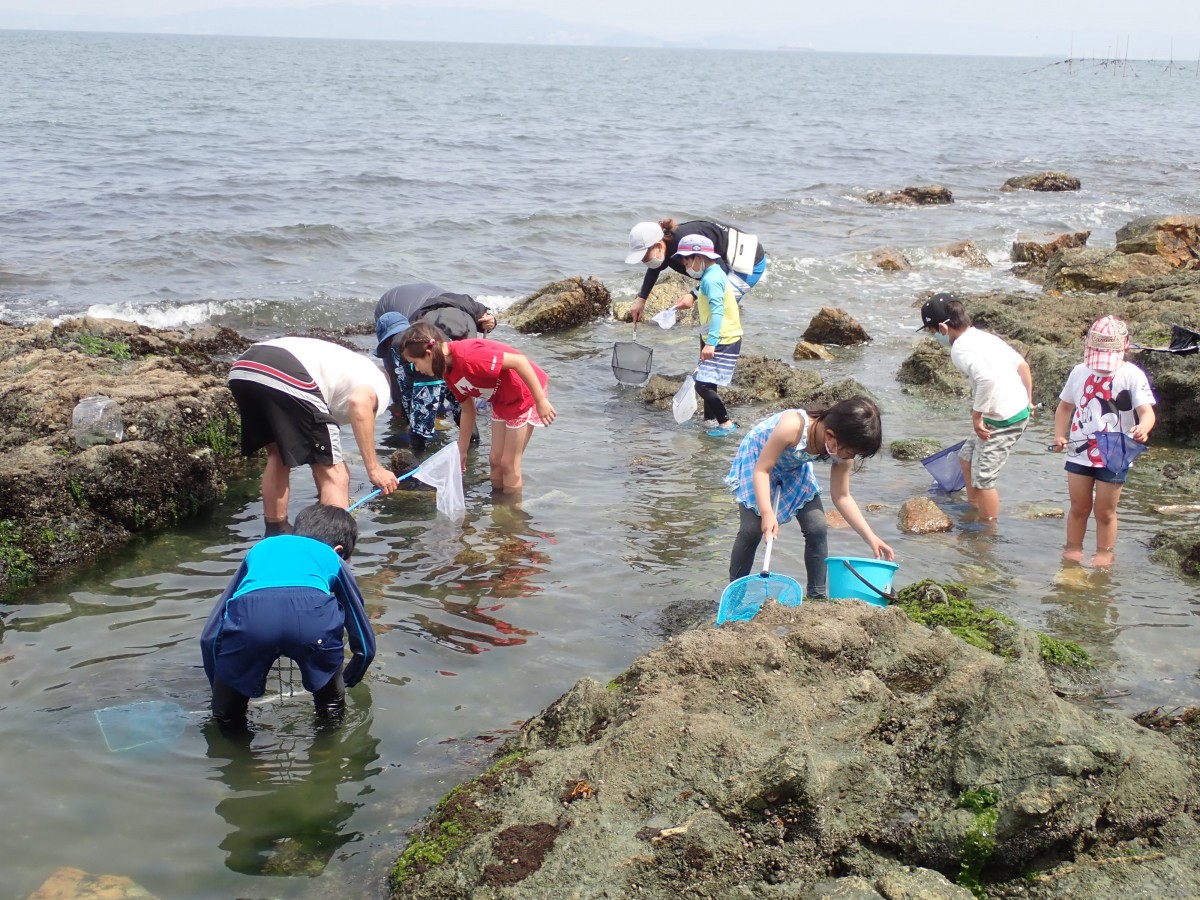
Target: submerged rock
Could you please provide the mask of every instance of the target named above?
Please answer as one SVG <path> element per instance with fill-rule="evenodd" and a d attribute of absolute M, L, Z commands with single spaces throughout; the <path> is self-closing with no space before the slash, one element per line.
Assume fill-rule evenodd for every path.
<path fill-rule="evenodd" d="M 966 266 L 978 268 L 991 268 L 991 263 L 986 254 L 974 241 L 966 240 L 935 248 L 936 253 L 961 260 Z"/>
<path fill-rule="evenodd" d="M 986 609 L 951 626 L 994 646 L 995 654 L 976 648 L 941 626 L 916 625 L 899 606 L 882 609 L 848 602 L 765 608 L 749 623 L 688 631 L 641 658 L 606 687 L 587 678 L 524 726 L 497 767 L 447 795 L 394 869 L 393 897 L 415 900 L 503 896 L 695 898 L 760 897 L 966 897 L 961 888 L 1049 897 L 1058 878 L 1072 878 L 1073 897 L 1109 897 L 1107 880 L 1099 890 L 1075 874 L 1108 859 L 1155 852 L 1156 872 L 1170 871 L 1178 896 L 1200 892 L 1200 876 L 1195 868 L 1197 828 L 1188 812 L 1197 795 L 1196 774 L 1172 739 L 1119 717 L 1094 714 L 1057 696 L 1048 673 L 1072 657 Z M 921 616 L 958 615 L 965 603 L 945 590 L 927 606 L 908 599 Z M 510 855 L 502 835 L 526 837 L 534 855 Z M 513 893 L 491 886 L 509 869 L 520 880 Z"/>
<path fill-rule="evenodd" d="M 919 461 L 937 452 L 941 449 L 939 442 L 926 438 L 918 438 L 916 439 L 904 439 L 891 442 L 889 449 L 892 458 L 901 461 Z"/>
<path fill-rule="evenodd" d="M 56 870 L 34 893 L 29 895 L 28 900 L 155 900 L 155 896 L 127 877 L 111 875 L 93 875 L 76 868 L 64 867 Z"/>
<path fill-rule="evenodd" d="M 953 531 L 953 522 L 932 499 L 925 497 L 915 497 L 904 501 L 898 515 L 898 527 L 904 533 L 917 535 Z"/>
<path fill-rule="evenodd" d="M 803 335 L 802 340 L 817 344 L 853 345 L 871 342 L 871 337 L 857 320 L 840 308 L 823 307 L 812 319 Z"/>
<path fill-rule="evenodd" d="M 897 192 L 873 191 L 868 193 L 865 197 L 866 202 L 873 205 L 897 204 L 902 205 L 942 205 L 952 203 L 953 199 L 951 191 L 943 186 L 934 184 L 923 186 L 909 186 Z"/>
<path fill-rule="evenodd" d="M 911 263 L 908 259 L 899 249 L 892 247 L 881 247 L 870 251 L 865 255 L 870 265 L 885 271 L 903 271 L 912 268 Z"/>
<path fill-rule="evenodd" d="M 1067 173 L 1051 171 L 1042 172 L 1012 177 L 1005 181 L 1001 188 L 1002 192 L 1011 192 L 1017 190 L 1025 190 L 1046 192 L 1078 191 L 1082 185 L 1079 179 Z"/>
<path fill-rule="evenodd" d="M 598 280 L 593 277 L 574 276 L 545 286 L 513 304 L 501 313 L 501 319 L 521 333 L 544 333 L 560 331 L 584 324 L 610 313 L 611 297 L 607 288 Z"/>
<path fill-rule="evenodd" d="M 801 360 L 823 360 L 827 361 L 836 358 L 823 345 L 802 340 L 797 343 L 793 353 L 793 358 Z"/>

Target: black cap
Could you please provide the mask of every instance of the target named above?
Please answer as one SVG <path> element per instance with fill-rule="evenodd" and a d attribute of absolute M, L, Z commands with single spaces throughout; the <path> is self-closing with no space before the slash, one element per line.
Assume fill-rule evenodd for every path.
<path fill-rule="evenodd" d="M 923 303 L 920 310 L 922 325 L 918 327 L 917 331 L 928 329 L 936 329 L 938 325 L 949 320 L 948 303 L 960 300 L 956 295 L 944 292 L 935 294 Z"/>

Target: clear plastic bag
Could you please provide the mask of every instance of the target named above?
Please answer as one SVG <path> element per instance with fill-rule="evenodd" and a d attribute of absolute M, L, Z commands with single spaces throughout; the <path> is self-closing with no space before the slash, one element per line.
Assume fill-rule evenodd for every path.
<path fill-rule="evenodd" d="M 124 430 L 120 409 L 116 401 L 104 395 L 97 395 L 83 398 L 75 406 L 72 415 L 72 426 L 77 446 L 83 449 L 99 444 L 119 442 L 123 438 Z"/>

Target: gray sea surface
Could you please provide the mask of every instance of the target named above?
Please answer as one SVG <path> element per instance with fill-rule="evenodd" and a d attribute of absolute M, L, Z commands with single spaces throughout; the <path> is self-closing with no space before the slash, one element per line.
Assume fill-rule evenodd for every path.
<path fill-rule="evenodd" d="M 1029 289 L 1007 272 L 1008 248 L 1015 236 L 1091 228 L 1093 246 L 1112 246 L 1114 230 L 1136 216 L 1200 211 L 1200 131 L 1194 74 L 1157 63 L 1055 65 L 1053 60 L 500 46 L 0 32 L 0 317 L 15 322 L 88 313 L 163 325 L 221 322 L 256 337 L 367 321 L 379 293 L 406 280 L 432 280 L 501 306 L 563 275 L 597 275 L 620 300 L 633 297 L 642 269 L 621 264 L 629 227 L 641 218 L 720 218 L 756 232 L 772 258 L 769 276 L 747 297 L 745 352 L 785 357 L 821 305 L 841 306 L 861 321 L 875 340 L 815 366 L 828 381 L 853 376 L 880 398 L 887 436 L 961 440 L 969 426 L 966 401 L 924 402 L 901 391 L 894 373 L 917 341 L 914 301 L 928 290 Z M 225 742 L 206 726 L 207 689 L 197 639 L 214 599 L 262 529 L 256 483 L 251 476 L 205 517 L 0 606 L 0 794 L 13 811 L 0 826 L 5 896 L 25 897 L 60 865 L 131 877 L 159 897 L 377 897 L 407 830 L 448 788 L 476 771 L 516 725 L 585 676 L 607 681 L 660 641 L 659 616 L 669 604 L 718 599 L 737 516 L 722 480 L 735 446 L 645 407 L 609 371 L 612 343 L 632 337 L 631 326 L 605 320 L 562 335 L 521 336 L 502 325 L 495 336 L 524 350 L 549 373 L 559 420 L 530 442 L 520 509 L 491 501 L 483 452 L 468 473 L 468 517 L 459 525 L 438 517 L 428 497 L 408 495 L 372 503 L 358 516 L 363 535 L 353 565 L 378 627 L 379 656 L 340 729 L 319 730 L 288 666 L 273 674 L 249 749 Z M 1117 562 L 1110 572 L 1062 566 L 1063 522 L 1034 514 L 1067 504 L 1062 458 L 1045 452 L 1051 423 L 1039 416 L 1002 475 L 1003 517 L 994 535 L 978 530 L 962 503 L 944 502 L 957 527 L 947 535 L 901 536 L 895 525 L 898 506 L 930 485 L 922 466 L 879 457 L 853 478 L 853 493 L 900 559 L 899 586 L 927 577 L 966 582 L 976 597 L 1027 624 L 1082 643 L 1098 661 L 1112 713 L 1199 702 L 1196 586 L 1149 560 L 1146 543 L 1157 530 L 1197 526 L 1197 515 L 1161 516 L 1154 505 L 1175 501 L 1136 466 L 1122 502 Z M 151 699 L 177 703 L 189 719 L 181 735 L 113 752 L 95 712 Z M 637 338 L 653 347 L 655 371 L 681 375 L 695 363 L 695 334 L 642 327 Z M 952 206 L 878 209 L 862 202 L 865 191 L 938 182 L 955 192 Z M 1000 193 L 1010 175 L 1062 168 L 1083 180 L 1079 193 Z M 804 580 L 800 530 L 785 528 L 771 568 Z M 966 238 L 980 244 L 994 266 L 971 269 L 935 249 Z M 883 244 L 901 248 L 914 268 L 892 275 L 871 267 L 864 253 Z M 831 531 L 831 554 L 860 556 L 866 548 L 851 531 Z M 315 497 L 306 472 L 293 478 L 293 512 Z M 355 459 L 353 495 L 371 490 Z M 1142 460 L 1159 461 L 1179 451 L 1156 446 Z M 733 410 L 745 427 L 766 411 Z"/>

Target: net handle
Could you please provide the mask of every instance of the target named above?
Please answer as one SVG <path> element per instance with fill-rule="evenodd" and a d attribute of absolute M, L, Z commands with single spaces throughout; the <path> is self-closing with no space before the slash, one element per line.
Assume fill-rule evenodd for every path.
<path fill-rule="evenodd" d="M 763 568 L 760 576 L 766 579 L 769 575 L 771 554 L 774 542 L 774 537 L 767 537 Z M 772 511 L 777 519 L 778 513 L 778 504 L 781 492 L 781 484 L 777 484 L 772 496 Z"/>
<path fill-rule="evenodd" d="M 870 582 L 859 573 L 847 559 L 843 559 L 844 566 L 848 570 L 861 582 L 877 594 L 885 599 L 893 602 L 898 600 L 898 595 L 896 591 L 885 592 Z"/>

